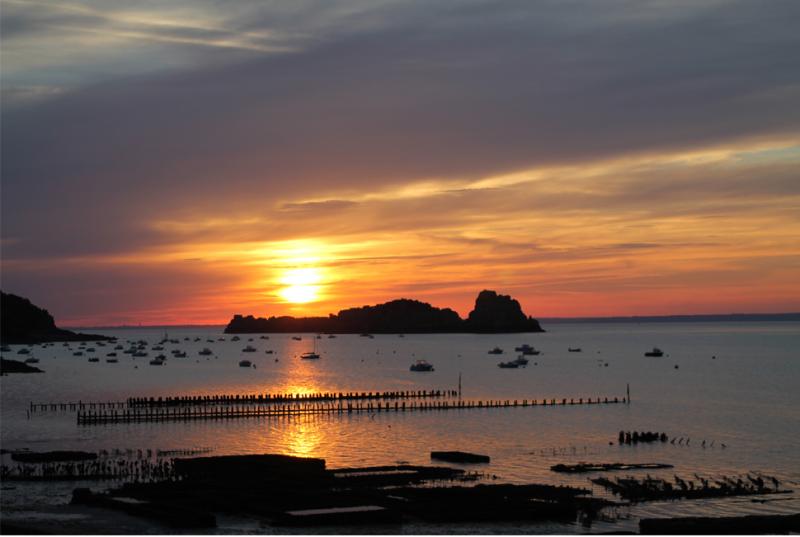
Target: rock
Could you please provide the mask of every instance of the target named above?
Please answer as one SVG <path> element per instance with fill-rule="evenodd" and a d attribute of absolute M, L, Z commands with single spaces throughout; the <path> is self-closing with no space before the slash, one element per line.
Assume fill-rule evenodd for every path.
<path fill-rule="evenodd" d="M 464 463 L 490 463 L 490 457 L 486 455 L 476 454 L 459 451 L 432 451 L 430 455 L 432 459 L 444 460 L 449 462 Z"/>
<path fill-rule="evenodd" d="M 500 295 L 490 290 L 485 290 L 480 292 L 476 300 L 474 309 L 469 315 L 466 323 L 471 332 L 539 332 L 543 331 L 536 320 L 524 314 L 518 301 L 507 295 Z"/>
<path fill-rule="evenodd" d="M 0 374 L 19 373 L 42 373 L 43 370 L 29 365 L 23 362 L 14 360 L 0 359 Z"/>

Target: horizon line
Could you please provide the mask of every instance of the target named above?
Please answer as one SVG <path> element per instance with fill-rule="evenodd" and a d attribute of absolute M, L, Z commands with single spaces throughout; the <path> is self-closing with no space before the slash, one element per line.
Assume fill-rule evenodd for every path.
<path fill-rule="evenodd" d="M 728 318 L 749 317 L 786 317 L 797 316 L 800 321 L 800 311 L 780 312 L 758 313 L 748 312 L 683 314 L 630 315 L 602 316 L 551 317 L 532 317 L 541 322 L 553 322 L 620 321 L 653 320 L 688 319 L 717 318 L 724 317 Z M 229 323 L 176 323 L 174 324 L 131 324 L 90 326 L 86 325 L 61 325 L 60 327 L 74 330 L 81 329 L 128 329 L 145 328 L 149 329 L 162 328 L 197 328 L 224 327 Z"/>

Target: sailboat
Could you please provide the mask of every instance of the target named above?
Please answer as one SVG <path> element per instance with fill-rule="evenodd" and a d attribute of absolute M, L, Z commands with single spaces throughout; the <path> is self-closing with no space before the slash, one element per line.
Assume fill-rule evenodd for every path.
<path fill-rule="evenodd" d="M 316 338 L 314 338 L 314 348 L 312 352 L 307 352 L 303 353 L 300 357 L 302 359 L 318 359 L 322 356 L 316 353 Z"/>

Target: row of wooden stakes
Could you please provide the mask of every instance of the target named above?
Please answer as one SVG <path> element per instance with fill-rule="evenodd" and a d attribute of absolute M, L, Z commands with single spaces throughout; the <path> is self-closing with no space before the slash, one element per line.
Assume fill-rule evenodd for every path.
<path fill-rule="evenodd" d="M 77 416 L 78 425 L 171 421 L 179 421 L 265 417 L 279 417 L 318 414 L 341 414 L 422 411 L 501 408 L 539 406 L 595 405 L 605 404 L 626 403 L 626 398 L 597 398 L 498 400 L 480 400 L 476 401 L 450 400 L 375 402 L 308 402 L 260 407 L 251 405 L 210 407 L 206 406 L 177 408 L 135 409 L 95 411 L 80 411 Z"/>

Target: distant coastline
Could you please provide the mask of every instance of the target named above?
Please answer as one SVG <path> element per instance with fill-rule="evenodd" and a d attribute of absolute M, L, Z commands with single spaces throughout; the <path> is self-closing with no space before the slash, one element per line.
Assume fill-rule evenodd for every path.
<path fill-rule="evenodd" d="M 673 322 L 800 322 L 800 312 L 795 313 L 765 313 L 761 314 L 743 313 L 721 314 L 673 315 L 633 316 L 599 317 L 541 317 L 537 319 L 542 323 L 558 324 L 563 323 L 648 323 Z M 212 323 L 210 324 L 176 324 L 140 325 L 106 325 L 100 326 L 78 325 L 65 325 L 64 328 L 75 330 L 122 330 L 155 329 L 167 330 L 172 329 L 225 329 L 226 323 Z"/>
<path fill-rule="evenodd" d="M 646 323 L 669 322 L 755 322 L 759 321 L 770 322 L 800 321 L 800 312 L 795 313 L 743 313 L 721 314 L 673 315 L 596 317 L 570 317 L 540 318 L 541 322 L 552 323 Z"/>

